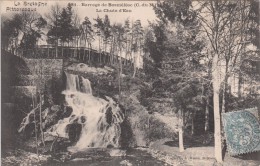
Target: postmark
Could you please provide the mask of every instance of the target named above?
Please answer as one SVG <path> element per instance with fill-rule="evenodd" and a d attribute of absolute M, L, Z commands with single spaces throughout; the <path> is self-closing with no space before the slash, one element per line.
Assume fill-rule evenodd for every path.
<path fill-rule="evenodd" d="M 260 124 L 258 118 L 251 112 L 258 111 L 253 109 L 254 110 L 248 111 L 249 110 L 233 112 L 223 114 L 223 121 L 226 139 L 228 147 L 228 151 L 231 155 L 235 155 L 252 152 L 260 150 Z"/>

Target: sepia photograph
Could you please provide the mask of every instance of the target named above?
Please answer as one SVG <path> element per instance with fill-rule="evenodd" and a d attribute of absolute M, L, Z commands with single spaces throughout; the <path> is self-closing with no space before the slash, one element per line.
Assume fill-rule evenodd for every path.
<path fill-rule="evenodd" d="M 63 1 L 55 0 L 19 0 L 0 1 L 1 25 L 1 72 L 1 165 L 6 166 L 151 166 L 260 166 L 260 12 L 260 0 L 103 0 L 94 1 L 88 0 Z"/>

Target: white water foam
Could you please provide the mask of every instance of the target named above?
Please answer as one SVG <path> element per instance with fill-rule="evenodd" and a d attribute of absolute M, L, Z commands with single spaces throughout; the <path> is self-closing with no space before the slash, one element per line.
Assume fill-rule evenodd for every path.
<path fill-rule="evenodd" d="M 106 96 L 106 100 L 101 98 L 95 97 L 92 94 L 91 84 L 89 80 L 77 75 L 66 73 L 67 80 L 66 85 L 66 90 L 62 93 L 65 95 L 65 99 L 68 106 L 72 107 L 73 111 L 70 116 L 61 120 L 47 131 L 50 134 L 62 137 L 68 138 L 67 126 L 74 123 L 82 125 L 82 130 L 78 141 L 75 146 L 69 148 L 70 151 L 80 151 L 92 147 L 106 147 L 109 145 L 115 147 L 119 147 L 119 142 L 121 131 L 120 124 L 123 120 L 124 116 L 118 105 L 116 103 L 112 98 Z"/>

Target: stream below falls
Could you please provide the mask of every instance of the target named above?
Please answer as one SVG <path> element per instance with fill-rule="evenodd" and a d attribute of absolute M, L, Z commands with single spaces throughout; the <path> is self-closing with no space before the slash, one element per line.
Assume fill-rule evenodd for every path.
<path fill-rule="evenodd" d="M 76 157 L 68 161 L 64 162 L 53 161 L 49 161 L 43 165 L 45 166 L 49 166 L 53 165 L 58 166 L 70 166 L 74 165 L 81 166 L 164 166 L 169 166 L 166 163 L 155 158 L 145 151 L 137 149 L 128 149 L 125 156 L 112 156 L 108 155 L 109 151 L 111 151 L 111 149 L 104 149 L 92 148 L 94 149 L 89 149 L 84 152 L 79 152 L 81 153 L 76 154 Z"/>

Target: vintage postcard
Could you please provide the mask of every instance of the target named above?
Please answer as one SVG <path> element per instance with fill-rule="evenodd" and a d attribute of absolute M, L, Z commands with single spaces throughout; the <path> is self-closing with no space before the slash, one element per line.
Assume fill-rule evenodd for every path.
<path fill-rule="evenodd" d="M 193 165 L 197 166 L 224 165 L 260 165 L 260 104 L 260 59 L 259 0 L 161 0 L 144 0 L 134 1 L 106 0 L 92 1 L 88 0 L 62 1 L 54 0 L 44 1 L 10 0 L 0 2 L 1 20 L 1 165 L 85 165 L 130 166 Z"/>

